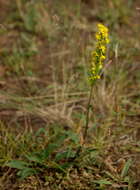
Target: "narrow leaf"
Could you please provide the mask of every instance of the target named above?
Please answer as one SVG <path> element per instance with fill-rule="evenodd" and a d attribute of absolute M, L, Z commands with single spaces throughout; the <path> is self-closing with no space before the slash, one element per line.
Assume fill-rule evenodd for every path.
<path fill-rule="evenodd" d="M 43 160 L 40 155 L 32 154 L 28 155 L 26 155 L 26 158 L 31 161 L 38 163 L 42 163 Z"/>
<path fill-rule="evenodd" d="M 132 159 L 128 159 L 128 160 L 125 164 L 123 169 L 121 173 L 121 177 L 125 177 L 127 174 L 131 165 L 132 165 Z"/>
<path fill-rule="evenodd" d="M 41 154 L 43 158 L 44 159 L 48 158 L 53 151 L 54 153 L 54 149 L 55 151 L 58 147 L 58 145 L 53 143 L 51 144 L 49 144 L 47 148 L 42 151 Z"/>
<path fill-rule="evenodd" d="M 11 161 L 5 165 L 12 168 L 21 169 L 22 169 L 30 165 L 26 162 L 18 160 L 12 160 L 14 161 Z"/>
<path fill-rule="evenodd" d="M 99 184 L 104 185 L 102 184 L 106 185 L 110 185 L 113 184 L 109 181 L 105 179 L 101 179 L 103 180 L 95 180 L 92 182 Z"/>
<path fill-rule="evenodd" d="M 22 178 L 20 179 L 25 179 L 27 177 L 31 176 L 35 174 L 37 174 L 37 170 L 36 170 L 32 168 L 25 168 L 21 170 L 16 174 Z"/>

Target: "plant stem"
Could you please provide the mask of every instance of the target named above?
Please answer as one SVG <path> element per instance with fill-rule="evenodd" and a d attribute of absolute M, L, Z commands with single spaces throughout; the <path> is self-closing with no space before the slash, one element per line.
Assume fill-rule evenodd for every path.
<path fill-rule="evenodd" d="M 83 143 L 84 145 L 87 137 L 87 134 L 89 126 L 89 119 L 90 105 L 92 96 L 93 88 L 93 83 L 90 90 L 90 92 L 89 97 L 87 105 L 86 119 L 85 130 L 83 136 Z"/>

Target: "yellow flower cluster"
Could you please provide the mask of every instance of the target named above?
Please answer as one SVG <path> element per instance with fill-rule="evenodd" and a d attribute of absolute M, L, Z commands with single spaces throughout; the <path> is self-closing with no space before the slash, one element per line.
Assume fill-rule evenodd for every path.
<path fill-rule="evenodd" d="M 100 75 L 103 65 L 103 61 L 104 61 L 106 57 L 106 53 L 107 45 L 109 42 L 108 32 L 108 28 L 102 24 L 98 24 L 97 26 L 98 28 L 98 32 L 96 34 L 96 41 L 97 39 L 95 50 L 91 52 L 91 63 L 90 76 L 89 78 L 91 82 L 92 84 L 95 80 L 100 79 Z"/>

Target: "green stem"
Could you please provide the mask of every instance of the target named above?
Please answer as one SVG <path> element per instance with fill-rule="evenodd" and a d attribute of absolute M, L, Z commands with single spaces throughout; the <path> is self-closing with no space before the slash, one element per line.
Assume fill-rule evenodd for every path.
<path fill-rule="evenodd" d="M 86 119 L 85 130 L 83 136 L 83 143 L 84 145 L 87 137 L 87 134 L 89 126 L 89 118 L 90 106 L 92 97 L 93 87 L 93 83 L 90 90 L 90 92 L 87 106 Z"/>

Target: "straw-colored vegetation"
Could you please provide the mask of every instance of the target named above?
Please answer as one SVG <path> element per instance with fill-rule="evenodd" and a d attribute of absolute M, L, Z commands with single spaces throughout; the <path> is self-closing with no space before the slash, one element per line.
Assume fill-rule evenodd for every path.
<path fill-rule="evenodd" d="M 140 43 L 139 39 L 140 29 L 139 21 L 140 17 L 140 6 L 138 0 L 82 0 L 40 0 L 36 1 L 32 0 L 15 0 L 14 2 L 9 0 L 1 0 L 0 3 L 0 190 L 55 190 L 95 190 L 99 189 L 104 190 L 140 190 L 140 71 Z M 106 33 L 109 32 L 109 42 L 106 46 L 104 42 L 100 48 L 98 43 L 99 37 L 97 25 L 99 23 L 99 28 L 105 26 Z M 89 105 L 87 106 L 91 86 L 93 86 L 93 90 Z M 92 80 L 97 79 L 95 84 L 89 83 L 89 73 Z M 92 63 L 92 69 L 90 74 L 89 72 L 90 64 L 90 58 Z M 99 60 L 104 64 L 96 65 Z M 97 52 L 99 57 L 94 57 Z"/>

